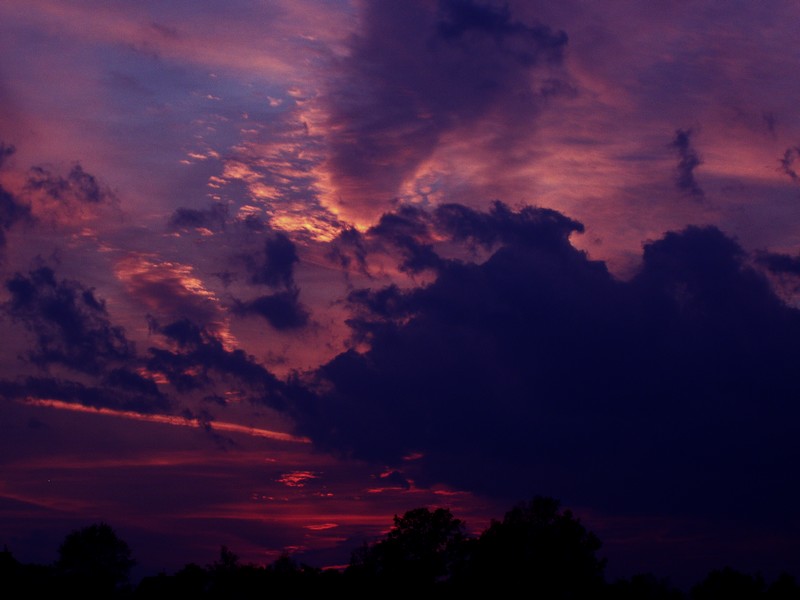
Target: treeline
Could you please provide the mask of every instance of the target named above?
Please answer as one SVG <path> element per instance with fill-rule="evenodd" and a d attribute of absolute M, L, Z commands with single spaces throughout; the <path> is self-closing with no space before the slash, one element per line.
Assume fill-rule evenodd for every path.
<path fill-rule="evenodd" d="M 686 592 L 649 573 L 611 582 L 605 579 L 605 560 L 597 556 L 602 542 L 567 510 L 561 510 L 556 500 L 539 496 L 509 510 L 501 521 L 495 520 L 477 537 L 466 534 L 464 523 L 445 509 L 416 508 L 394 518 L 393 526 L 385 538 L 353 550 L 349 566 L 342 570 L 317 568 L 297 562 L 288 553 L 267 566 L 241 563 L 233 552 L 223 545 L 218 560 L 204 567 L 191 563 L 174 573 L 146 577 L 134 585 L 127 580 L 134 562 L 128 545 L 105 523 L 95 524 L 70 533 L 59 548 L 59 559 L 51 565 L 21 564 L 8 549 L 0 553 L 0 574 L 5 598 L 38 598 L 78 595 L 84 598 L 127 598 L 131 599 L 194 598 L 246 599 L 265 598 L 308 598 L 320 593 L 370 597 L 416 593 L 441 597 L 464 597 L 486 592 L 495 597 L 524 597 L 548 600 L 713 600 L 800 599 L 800 585 L 787 573 L 768 583 L 758 574 L 748 574 L 728 568 L 713 571 Z"/>

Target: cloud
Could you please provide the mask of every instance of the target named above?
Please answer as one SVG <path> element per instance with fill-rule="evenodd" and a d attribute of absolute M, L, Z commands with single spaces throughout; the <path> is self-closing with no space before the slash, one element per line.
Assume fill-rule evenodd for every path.
<path fill-rule="evenodd" d="M 76 281 L 58 280 L 51 268 L 44 266 L 31 271 L 26 275 L 17 273 L 4 284 L 11 298 L 2 306 L 5 313 L 25 326 L 35 336 L 34 349 L 28 355 L 29 359 L 43 367 L 53 364 L 60 364 L 80 372 L 95 374 L 102 372 L 108 364 L 127 361 L 135 355 L 133 345 L 126 337 L 123 329 L 110 323 L 104 301 L 95 296 L 95 292 Z"/>
<path fill-rule="evenodd" d="M 702 200 L 705 195 L 702 189 L 696 180 L 694 173 L 695 169 L 703 163 L 692 144 L 692 137 L 694 133 L 692 129 L 685 130 L 677 129 L 671 145 L 678 154 L 679 162 L 677 168 L 676 182 L 677 186 L 681 192 L 698 200 Z"/>
<path fill-rule="evenodd" d="M 294 267 L 299 260 L 295 246 L 289 237 L 285 233 L 278 232 L 269 234 L 265 242 L 263 256 L 248 257 L 247 264 L 251 274 L 253 283 L 276 287 L 291 287 L 293 283 L 293 273 Z"/>
<path fill-rule="evenodd" d="M 1 306 L 5 315 L 22 324 L 33 336 L 33 347 L 24 358 L 48 372 L 47 376 L 31 376 L 0 380 L 0 393 L 7 398 L 16 399 L 40 398 L 75 403 L 97 408 L 101 407 L 150 413 L 167 410 L 170 406 L 170 400 L 163 395 L 154 381 L 138 371 L 141 363 L 123 329 L 111 323 L 104 301 L 96 296 L 95 291 L 76 281 L 58 279 L 50 267 L 42 266 L 25 274 L 17 273 L 4 284 L 10 299 Z M 66 367 L 72 374 L 59 377 L 49 375 L 57 367 Z"/>
<path fill-rule="evenodd" d="M 334 239 L 330 241 L 328 249 L 326 253 L 326 257 L 342 267 L 347 274 L 354 267 L 359 271 L 365 273 L 367 269 L 366 262 L 366 257 L 368 252 L 364 241 L 363 236 L 359 230 L 351 226 L 345 226 Z"/>
<path fill-rule="evenodd" d="M 168 222 L 167 227 L 170 232 L 191 230 L 215 232 L 221 231 L 225 229 L 228 212 L 227 208 L 224 204 L 218 203 L 213 203 L 207 210 L 201 210 L 186 208 L 178 208 L 171 216 Z"/>
<path fill-rule="evenodd" d="M 725 515 L 775 524 L 792 514 L 800 495 L 792 467 L 800 457 L 795 440 L 800 384 L 794 374 L 800 354 L 795 341 L 800 333 L 800 313 L 780 300 L 737 242 L 714 227 L 689 227 L 645 244 L 641 270 L 630 280 L 616 280 L 602 262 L 592 261 L 568 241 L 583 225 L 549 209 L 526 208 L 515 212 L 499 202 L 487 213 L 452 204 L 433 212 L 430 222 L 439 236 L 448 231 L 448 242 L 493 244 L 491 255 L 483 263 L 455 258 L 439 260 L 434 282 L 415 288 L 388 287 L 355 291 L 350 298 L 355 313 L 349 325 L 369 347 L 365 351 L 347 350 L 317 370 L 292 380 L 287 393 L 301 433 L 329 451 L 397 466 L 405 455 L 420 453 L 425 457 L 403 468 L 420 485 L 440 482 L 510 500 L 543 490 L 574 503 L 609 509 L 703 516 Z"/>
<path fill-rule="evenodd" d="M 210 388 L 212 394 L 217 384 L 224 386 L 225 391 L 235 390 L 237 382 L 252 400 L 282 408 L 281 392 L 282 384 L 276 377 L 241 349 L 227 350 L 221 341 L 208 330 L 187 319 L 181 319 L 162 325 L 151 318 L 150 327 L 152 332 L 160 334 L 173 348 L 150 347 L 148 351 L 147 367 L 151 372 L 161 374 L 180 392 Z"/>
<path fill-rule="evenodd" d="M 460 204 L 446 203 L 429 210 L 410 205 L 404 205 L 382 215 L 376 224 L 362 234 L 356 230 L 345 231 L 332 243 L 329 257 L 348 269 L 355 265 L 359 271 L 369 274 L 370 257 L 378 253 L 399 255 L 398 268 L 413 275 L 426 270 L 435 271 L 441 266 L 446 266 L 449 261 L 437 253 L 435 246 L 442 238 L 463 246 L 461 254 L 473 257 L 502 243 L 542 244 L 551 241 L 552 236 L 567 236 L 583 232 L 583 225 L 551 209 L 525 207 L 515 213 L 504 203 L 495 200 L 486 212 L 477 211 Z"/>
<path fill-rule="evenodd" d="M 771 273 L 784 274 L 800 275 L 800 256 L 791 256 L 786 254 L 767 252 L 762 254 L 758 258 L 758 262 L 766 267 Z"/>
<path fill-rule="evenodd" d="M 491 147 L 497 153 L 509 149 L 539 111 L 544 98 L 557 86 L 544 84 L 553 81 L 546 68 L 560 63 L 568 36 L 537 23 L 529 24 L 514 19 L 508 9 L 471 1 L 443 1 L 438 4 L 419 0 L 401 3 L 370 2 L 365 5 L 362 31 L 353 36 L 347 57 L 334 67 L 335 73 L 325 97 L 329 131 L 330 158 L 327 165 L 341 201 L 340 210 L 377 217 L 416 170 L 433 152 L 447 133 L 459 130 L 467 131 L 487 119 L 493 119 L 494 140 L 504 138 L 504 144 Z"/>
<path fill-rule="evenodd" d="M 104 384 L 94 386 L 70 380 L 51 377 L 29 377 L 17 381 L 0 380 L 0 395 L 10 399 L 25 400 L 32 398 L 61 401 L 96 408 L 107 408 L 148 414 L 166 411 L 171 407 L 167 397 L 160 393 L 155 383 L 135 373 L 120 369 L 111 372 Z"/>
<path fill-rule="evenodd" d="M 269 232 L 266 237 L 263 253 L 244 256 L 245 264 L 251 275 L 250 282 L 257 285 L 264 285 L 278 290 L 273 293 L 246 300 L 235 299 L 232 309 L 235 315 L 255 315 L 264 318 L 277 330 L 288 330 L 301 328 L 308 324 L 309 311 L 299 300 L 299 290 L 294 281 L 294 269 L 299 260 L 295 244 L 287 235 L 281 232 Z"/>
<path fill-rule="evenodd" d="M 800 177 L 794 168 L 794 164 L 800 154 L 800 147 L 791 147 L 786 150 L 783 156 L 780 160 L 781 170 L 795 183 L 800 183 Z"/>
<path fill-rule="evenodd" d="M 112 219 L 119 218 L 119 200 L 112 190 L 93 175 L 84 170 L 80 163 L 75 163 L 64 176 L 56 167 L 40 165 L 29 169 L 25 183 L 19 194 L 30 206 L 30 212 L 38 225 L 47 224 L 61 228 L 70 226 L 84 228 L 90 224 L 98 224 L 103 219 Z"/>
<path fill-rule="evenodd" d="M 27 184 L 27 189 L 44 192 L 50 199 L 67 204 L 73 202 L 93 204 L 118 201 L 111 190 L 100 184 L 94 176 L 84 171 L 80 164 L 75 164 L 65 177 L 54 173 L 44 166 L 36 166 L 31 168 Z"/>
<path fill-rule="evenodd" d="M 130 253 L 115 264 L 115 274 L 125 286 L 128 293 L 159 319 L 174 320 L 185 317 L 228 339 L 230 338 L 227 322 L 227 316 L 219 299 L 206 285 L 191 265 L 164 260 L 153 254 Z"/>
<path fill-rule="evenodd" d="M 267 320 L 271 326 L 278 330 L 289 330 L 303 327 L 308 324 L 309 313 L 302 303 L 298 299 L 300 291 L 295 288 L 262 296 L 246 301 L 237 301 L 233 308 L 235 313 L 241 315 L 258 315 Z"/>
<path fill-rule="evenodd" d="M 4 164 L 8 157 L 14 154 L 16 150 L 13 145 L 8 145 L 3 142 L 0 142 L 0 168 L 2 168 Z"/>
<path fill-rule="evenodd" d="M 18 222 L 32 222 L 30 206 L 20 202 L 18 198 L 13 194 L 0 185 L 0 249 L 5 248 L 6 243 L 5 232 L 7 231 Z M 0 168 L 2 168 L 7 158 L 15 153 L 15 146 L 0 142 Z"/>
<path fill-rule="evenodd" d="M 400 251 L 403 258 L 400 264 L 400 269 L 414 273 L 433 268 L 437 265 L 439 258 L 434 252 L 430 243 L 431 233 L 428 212 L 412 206 L 402 206 L 395 211 L 382 215 L 377 224 L 368 230 L 366 236 L 376 241 L 380 244 L 390 244 Z"/>
<path fill-rule="evenodd" d="M 757 254 L 755 258 L 757 264 L 765 269 L 777 291 L 786 302 L 796 307 L 800 306 L 797 301 L 800 297 L 800 256 L 793 256 L 788 254 L 764 251 Z"/>

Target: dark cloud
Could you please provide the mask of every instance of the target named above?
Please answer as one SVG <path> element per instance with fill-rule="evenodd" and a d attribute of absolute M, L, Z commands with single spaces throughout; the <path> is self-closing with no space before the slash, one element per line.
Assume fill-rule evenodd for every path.
<path fill-rule="evenodd" d="M 14 225 L 19 222 L 32 222 L 31 211 L 29 206 L 21 203 L 9 192 L 2 186 L 0 186 L 0 249 L 5 248 L 6 244 L 6 232 Z"/>
<path fill-rule="evenodd" d="M 79 201 L 79 203 L 98 204 L 109 202 L 116 202 L 116 196 L 105 186 L 101 185 L 95 177 L 83 170 L 81 164 L 75 164 L 66 177 L 61 176 L 42 166 L 38 166 L 31 168 L 26 186 L 29 190 L 41 191 L 54 200 L 61 202 Z"/>
<path fill-rule="evenodd" d="M 2 168 L 7 158 L 15 153 L 16 149 L 13 145 L 8 145 L 3 142 L 0 142 L 0 168 Z"/>
<path fill-rule="evenodd" d="M 332 131 L 330 168 L 344 204 L 356 204 L 362 212 L 376 212 L 397 193 L 402 182 L 433 152 L 444 133 L 458 128 L 474 126 L 489 116 L 496 120 L 495 131 L 506 141 L 496 152 L 509 148 L 538 112 L 543 98 L 560 88 L 553 77 L 544 74 L 546 65 L 558 65 L 567 42 L 566 35 L 539 24 L 527 24 L 514 19 L 507 9 L 470 1 L 444 1 L 437 3 L 415 0 L 407 2 L 366 2 L 362 32 L 352 39 L 348 56 L 339 66 L 327 98 Z M 536 82 L 532 76 L 538 68 L 543 72 Z"/>
<path fill-rule="evenodd" d="M 791 516 L 800 497 L 800 486 L 792 473 L 800 454 L 796 441 L 798 416 L 800 313 L 779 300 L 764 277 L 748 266 L 748 256 L 736 242 L 714 227 L 690 227 L 646 244 L 640 273 L 626 282 L 614 278 L 602 262 L 593 261 L 570 244 L 568 237 L 583 226 L 554 211 L 532 208 L 516 211 L 498 203 L 486 214 L 453 204 L 433 212 L 431 226 L 467 243 L 493 244 L 492 255 L 482 263 L 440 259 L 434 282 L 419 288 L 358 290 L 350 296 L 355 311 L 350 326 L 370 346 L 368 351 L 347 350 L 313 373 L 291 380 L 291 406 L 302 432 L 323 448 L 391 465 L 416 452 L 425 456 L 407 467 L 418 484 L 442 482 L 511 500 L 542 490 L 573 503 L 609 510 L 725 518 L 730 516 L 775 524 Z"/>
<path fill-rule="evenodd" d="M 251 279 L 253 283 L 267 285 L 273 287 L 292 287 L 294 283 L 293 276 L 295 265 L 299 259 L 294 243 L 287 235 L 280 232 L 276 232 L 268 235 L 265 242 L 263 255 L 255 257 L 248 257 L 248 267 L 251 273 Z"/>
<path fill-rule="evenodd" d="M 241 315 L 258 315 L 267 320 L 271 326 L 278 330 L 289 330 L 303 327 L 308 324 L 309 316 L 308 311 L 303 304 L 299 302 L 299 290 L 295 288 L 259 297 L 248 301 L 238 301 L 234 306 L 234 313 Z"/>
<path fill-rule="evenodd" d="M 134 346 L 127 338 L 123 329 L 111 323 L 104 301 L 96 296 L 94 291 L 75 281 L 58 279 L 51 268 L 42 265 L 25 275 L 18 273 L 5 283 L 10 298 L 2 307 L 5 315 L 23 324 L 34 337 L 33 348 L 24 358 L 48 371 L 57 366 L 66 367 L 83 380 L 77 381 L 64 377 L 27 377 L 0 381 L 0 393 L 5 397 L 15 399 L 38 398 L 75 403 L 97 408 L 101 407 L 142 412 L 164 411 L 170 407 L 170 400 L 161 393 L 156 383 L 138 372 L 139 363 Z"/>
<path fill-rule="evenodd" d="M 766 267 L 768 271 L 778 274 L 788 274 L 800 276 L 800 256 L 795 256 L 779 253 L 764 252 L 757 259 L 759 263 Z"/>
<path fill-rule="evenodd" d="M 169 219 L 167 227 L 169 231 L 202 230 L 208 230 L 214 232 L 218 232 L 225 229 L 228 214 L 228 210 L 226 206 L 220 203 L 214 203 L 208 209 L 204 210 L 185 208 L 178 208 Z"/>
<path fill-rule="evenodd" d="M 239 383 L 251 398 L 278 407 L 282 407 L 281 393 L 282 385 L 280 381 L 253 358 L 240 349 L 228 350 L 221 341 L 206 329 L 184 318 L 162 326 L 151 318 L 150 329 L 155 333 L 159 333 L 175 347 L 170 349 L 150 347 L 147 363 L 148 370 L 164 375 L 177 390 L 182 392 L 200 389 L 212 389 L 218 384 L 230 391 Z"/>
<path fill-rule="evenodd" d="M 685 130 L 677 129 L 671 145 L 677 152 L 679 160 L 677 168 L 677 176 L 676 183 L 681 192 L 701 201 L 704 197 L 704 192 L 695 179 L 694 170 L 703 163 L 692 144 L 692 137 L 694 133 L 692 129 Z"/>
<path fill-rule="evenodd" d="M 794 256 L 782 253 L 766 252 L 761 252 L 756 257 L 756 263 L 763 268 L 771 278 L 775 287 L 782 295 L 788 303 L 798 306 L 797 302 L 800 292 L 800 256 Z"/>
<path fill-rule="evenodd" d="M 581 233 L 585 230 L 582 224 L 552 209 L 525 207 L 515 212 L 502 202 L 494 201 L 487 212 L 480 212 L 458 204 L 444 204 L 436 208 L 434 215 L 436 226 L 439 230 L 448 234 L 455 240 L 489 248 L 499 243 L 558 247 L 565 252 L 572 253 L 568 240 L 569 236 L 574 233 Z"/>
<path fill-rule="evenodd" d="M 0 249 L 4 248 L 6 244 L 5 232 L 18 222 L 29 222 L 32 220 L 30 207 L 23 203 L 10 192 L 0 185 Z M 7 145 L 0 141 L 0 168 L 2 168 L 7 158 L 15 153 L 15 147 L 12 145 Z"/>
<path fill-rule="evenodd" d="M 539 244 L 557 243 L 566 239 L 573 233 L 583 233 L 583 225 L 551 209 L 525 207 L 514 213 L 505 203 L 494 201 L 487 212 L 480 212 L 459 204 L 443 204 L 430 211 L 414 206 L 402 206 L 391 212 L 383 214 L 376 224 L 363 233 L 349 231 L 347 237 L 341 236 L 335 241 L 330 257 L 348 268 L 355 262 L 359 270 L 368 273 L 368 256 L 380 251 L 400 256 L 399 269 L 413 274 L 426 270 L 436 271 L 440 266 L 445 266 L 448 261 L 440 256 L 435 249 L 436 240 L 444 236 L 464 247 L 469 255 L 476 255 L 479 249 L 488 250 L 502 243 Z"/>
<path fill-rule="evenodd" d="M 430 242 L 431 236 L 428 212 L 412 206 L 404 206 L 399 208 L 394 212 L 384 213 L 377 224 L 368 230 L 367 236 L 382 243 L 390 244 L 400 251 L 403 258 L 400 264 L 400 269 L 414 273 L 434 268 L 438 265 L 439 257 L 434 251 Z"/>
<path fill-rule="evenodd" d="M 265 318 L 274 329 L 282 330 L 296 329 L 306 326 L 309 320 L 309 311 L 299 300 L 299 291 L 294 280 L 294 269 L 299 259 L 294 242 L 283 232 L 269 232 L 265 243 L 263 253 L 245 257 L 245 263 L 251 275 L 250 283 L 268 286 L 278 291 L 247 300 L 235 300 L 232 308 L 234 313 L 241 316 L 255 315 Z"/>
<path fill-rule="evenodd" d="M 348 226 L 343 228 L 331 243 L 326 255 L 328 259 L 333 261 L 338 264 L 348 272 L 354 268 L 363 273 L 367 272 L 366 260 L 368 252 L 364 238 L 360 231 L 353 227 Z"/>
<path fill-rule="evenodd" d="M 96 297 L 94 291 L 75 281 L 58 280 L 50 267 L 39 267 L 25 275 L 18 273 L 6 282 L 5 286 L 11 298 L 3 305 L 4 312 L 23 324 L 34 336 L 34 348 L 28 356 L 33 362 L 44 367 L 56 363 L 84 373 L 97 374 L 103 371 L 109 363 L 129 361 L 134 355 L 133 345 L 128 341 L 122 328 L 112 325 L 109 319 L 104 302 Z"/>
<path fill-rule="evenodd" d="M 0 380 L 0 395 L 6 398 L 21 400 L 32 398 L 61 401 L 96 408 L 106 408 L 144 413 L 162 412 L 169 408 L 169 400 L 157 390 L 154 383 L 132 372 L 115 371 L 104 385 L 92 386 L 79 382 L 49 377 L 29 377 L 21 381 Z"/>
<path fill-rule="evenodd" d="M 785 152 L 784 155 L 780 160 L 781 170 L 791 178 L 792 182 L 796 183 L 800 183 L 800 176 L 794 168 L 794 164 L 800 154 L 800 146 L 788 148 Z"/>

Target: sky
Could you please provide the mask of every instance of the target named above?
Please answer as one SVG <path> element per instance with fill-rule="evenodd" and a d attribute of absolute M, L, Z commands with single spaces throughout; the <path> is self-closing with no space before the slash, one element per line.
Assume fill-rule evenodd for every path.
<path fill-rule="evenodd" d="M 649 570 L 683 584 L 727 565 L 747 571 L 800 573 L 799 381 L 800 340 L 800 133 L 797 22 L 796 2 L 633 2 L 266 0 L 196 1 L 4 0 L 0 5 L 0 280 L 0 542 L 22 561 L 51 563 L 66 533 L 94 522 L 107 521 L 131 547 L 141 574 L 213 562 L 224 544 L 246 562 L 268 563 L 285 551 L 314 566 L 346 565 L 351 550 L 387 532 L 394 515 L 419 506 L 447 507 L 477 533 L 515 504 L 539 495 L 556 497 L 601 538 L 611 577 Z"/>

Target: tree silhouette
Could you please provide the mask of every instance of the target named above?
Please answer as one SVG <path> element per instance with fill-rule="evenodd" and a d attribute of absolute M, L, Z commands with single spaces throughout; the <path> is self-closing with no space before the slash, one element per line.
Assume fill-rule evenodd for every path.
<path fill-rule="evenodd" d="M 728 567 L 718 570 L 713 570 L 700 582 L 692 588 L 690 596 L 692 600 L 715 600 L 721 598 L 728 600 L 750 600 L 764 597 L 766 585 L 761 575 L 750 575 Z"/>
<path fill-rule="evenodd" d="M 785 572 L 780 574 L 777 578 L 768 588 L 765 597 L 770 600 L 800 600 L 800 587 L 794 577 Z"/>
<path fill-rule="evenodd" d="M 417 508 L 406 512 L 401 518 L 395 515 L 393 526 L 385 539 L 372 545 L 366 545 L 353 553 L 348 573 L 352 577 L 360 577 L 365 580 L 379 581 L 383 585 L 410 587 L 428 586 L 438 581 L 448 580 L 461 558 L 465 539 L 464 526 L 461 520 L 454 518 L 449 509 L 441 508 L 432 511 L 427 508 Z"/>
<path fill-rule="evenodd" d="M 605 597 L 611 600 L 683 600 L 685 596 L 682 591 L 670 584 L 668 580 L 659 578 L 650 573 L 636 574 L 628 579 L 621 579 L 607 586 Z"/>
<path fill-rule="evenodd" d="M 599 539 L 585 528 L 568 510 L 560 511 L 558 501 L 551 498 L 536 497 L 529 502 L 520 504 L 507 512 L 502 522 L 494 521 L 480 537 L 475 547 L 462 583 L 470 585 L 486 585 L 496 589 L 521 590 L 527 595 L 551 599 L 597 597 L 604 586 L 605 561 L 595 556 L 601 545 Z"/>
<path fill-rule="evenodd" d="M 117 536 L 113 529 L 107 523 L 98 523 L 76 530 L 67 535 L 59 550 L 59 558 L 56 564 L 56 569 L 66 585 L 71 589 L 99 595 L 109 595 L 128 580 L 129 572 L 135 562 L 131 557 L 131 552 L 127 544 Z"/>

